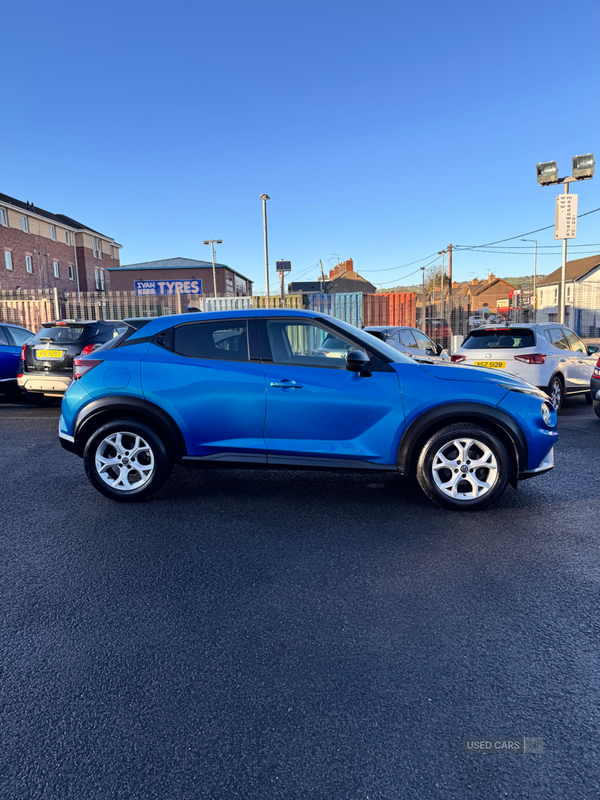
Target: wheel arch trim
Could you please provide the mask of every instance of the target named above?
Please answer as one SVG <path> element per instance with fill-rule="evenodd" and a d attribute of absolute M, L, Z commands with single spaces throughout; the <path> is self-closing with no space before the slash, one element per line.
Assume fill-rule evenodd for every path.
<path fill-rule="evenodd" d="M 141 398 L 117 396 L 108 396 L 93 401 L 86 405 L 77 415 L 73 428 L 73 432 L 76 448 L 81 456 L 87 438 L 85 435 L 95 420 L 101 424 L 108 422 L 119 417 L 119 412 L 132 415 L 132 418 L 141 422 L 145 420 L 157 427 L 165 434 L 165 446 L 171 451 L 174 458 L 179 461 L 188 454 L 184 437 L 179 427 L 169 414 L 159 407 Z"/>
<path fill-rule="evenodd" d="M 448 425 L 464 422 L 480 423 L 483 427 L 492 428 L 499 432 L 505 444 L 509 444 L 508 450 L 511 461 L 511 483 L 516 484 L 521 464 L 528 465 L 528 449 L 526 437 L 519 425 L 511 416 L 499 408 L 484 406 L 476 403 L 460 402 L 446 404 L 429 410 L 413 421 L 404 432 L 398 450 L 397 464 L 400 472 L 404 474 L 415 474 L 416 463 L 420 451 L 420 447 L 436 430 Z"/>

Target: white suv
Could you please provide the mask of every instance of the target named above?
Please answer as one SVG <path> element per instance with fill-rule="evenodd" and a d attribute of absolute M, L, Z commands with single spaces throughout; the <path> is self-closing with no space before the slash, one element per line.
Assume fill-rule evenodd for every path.
<path fill-rule="evenodd" d="M 560 410 L 565 395 L 584 393 L 590 403 L 590 382 L 597 359 L 598 347 L 588 346 L 570 329 L 557 323 L 533 323 L 488 326 L 480 327 L 470 332 L 452 358 L 452 362 L 503 370 L 518 376 L 547 392 L 556 411 Z"/>

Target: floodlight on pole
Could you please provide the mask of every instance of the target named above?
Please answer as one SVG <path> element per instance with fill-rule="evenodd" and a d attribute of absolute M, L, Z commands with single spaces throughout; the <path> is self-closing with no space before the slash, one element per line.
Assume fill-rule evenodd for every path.
<path fill-rule="evenodd" d="M 559 182 L 558 181 L 558 169 L 556 160 L 549 162 L 543 162 L 536 165 L 537 180 L 540 185 L 547 185 Z"/>
<path fill-rule="evenodd" d="M 265 261 L 266 292 L 266 307 L 270 309 L 269 277 L 268 260 L 268 248 L 267 225 L 267 214 L 266 201 L 271 199 L 267 194 L 261 194 L 260 198 L 263 204 L 263 217 L 264 239 Z"/>
<path fill-rule="evenodd" d="M 215 259 L 214 244 L 221 244 L 224 240 L 207 240 L 203 241 L 203 245 L 211 245 L 212 257 L 213 284 L 213 295 L 216 299 L 217 294 L 216 291 L 216 276 Z"/>
<path fill-rule="evenodd" d="M 595 164 L 593 154 L 589 154 L 585 155 L 572 157 L 572 176 L 578 180 L 593 177 Z"/>

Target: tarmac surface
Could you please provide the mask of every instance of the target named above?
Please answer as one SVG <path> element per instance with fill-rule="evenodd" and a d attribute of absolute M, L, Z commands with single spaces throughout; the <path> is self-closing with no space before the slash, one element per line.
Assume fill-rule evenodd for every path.
<path fill-rule="evenodd" d="M 413 481 L 393 476 L 234 470 L 189 471 L 177 466 L 169 483 L 147 504 L 117 505 L 97 493 L 85 477 L 81 460 L 60 448 L 57 436 L 58 409 L 0 403 L 0 593 L 0 797 L 10 800 L 254 799 L 371 800 L 597 798 L 600 794 L 600 545 L 600 422 L 581 398 L 572 398 L 559 418 L 560 439 L 553 472 L 508 490 L 492 508 L 476 513 L 447 512 L 430 504 Z M 543 753 L 463 753 L 464 737 L 543 737 Z"/>

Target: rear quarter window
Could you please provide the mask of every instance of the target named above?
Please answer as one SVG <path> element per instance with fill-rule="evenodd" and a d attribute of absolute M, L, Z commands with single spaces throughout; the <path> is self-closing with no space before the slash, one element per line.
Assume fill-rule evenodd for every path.
<path fill-rule="evenodd" d="M 472 332 L 462 344 L 462 349 L 518 349 L 536 347 L 535 335 L 533 329 L 521 329 L 511 328 L 497 331 L 489 330 L 476 330 Z"/>

